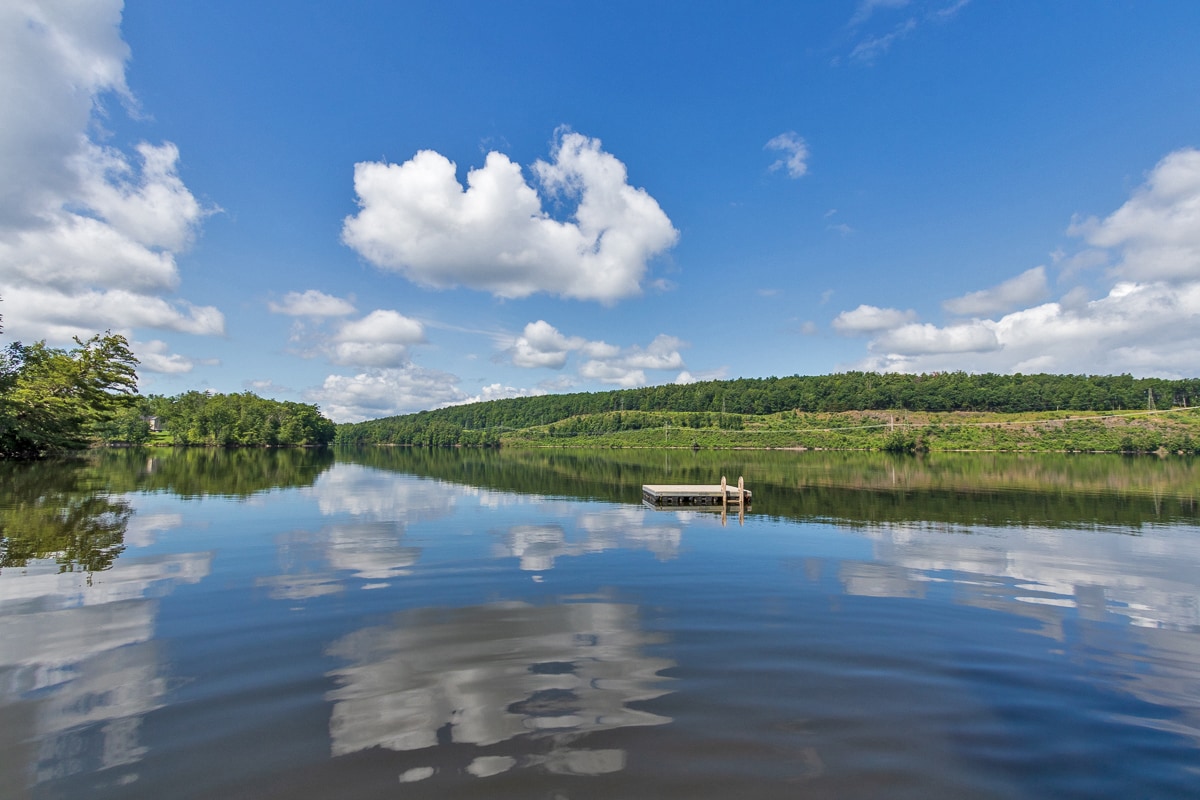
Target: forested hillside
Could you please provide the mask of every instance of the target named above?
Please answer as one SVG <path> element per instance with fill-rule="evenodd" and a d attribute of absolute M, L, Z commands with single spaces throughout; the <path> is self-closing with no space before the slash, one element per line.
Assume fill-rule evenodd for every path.
<path fill-rule="evenodd" d="M 1138 379 L 1128 376 L 970 374 L 959 372 L 914 375 L 853 372 L 833 375 L 715 381 L 603 392 L 538 396 L 483 402 L 358 423 L 338 425 L 337 442 L 347 444 L 387 443 L 426 446 L 489 446 L 498 444 L 504 432 L 551 425 L 557 435 L 662 428 L 665 424 L 698 429 L 740 430 L 743 415 L 770 415 L 784 412 L 829 413 L 853 411 L 972 412 L 1021 413 L 1064 410 L 1107 411 L 1188 406 L 1200 400 L 1200 378 L 1178 380 Z M 685 416 L 649 416 L 647 412 L 669 412 Z"/>

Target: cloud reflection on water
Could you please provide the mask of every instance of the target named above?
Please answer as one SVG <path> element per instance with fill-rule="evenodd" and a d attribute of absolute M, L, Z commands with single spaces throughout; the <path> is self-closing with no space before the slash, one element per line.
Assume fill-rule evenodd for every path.
<path fill-rule="evenodd" d="M 474 759 L 466 771 L 476 775 L 493 774 L 516 764 L 569 774 L 598 774 L 623 768 L 624 751 L 583 749 L 568 746 L 585 734 L 622 727 L 666 724 L 671 719 L 630 706 L 669 693 L 660 674 L 675 662 L 646 654 L 646 646 L 661 643 L 661 637 L 641 630 L 637 606 L 591 601 L 542 605 L 508 602 L 453 609 L 417 609 L 395 615 L 389 624 L 361 629 L 332 643 L 327 653 L 348 663 L 330 674 L 339 684 L 327 697 L 334 702 L 330 723 L 333 756 L 339 756 L 375 747 L 407 752 L 433 747 L 443 742 L 487 747 L 519 738 L 529 740 Z"/>
<path fill-rule="evenodd" d="M 843 560 L 837 575 L 846 595 L 899 598 L 925 598 L 936 584 L 944 585 L 957 603 L 1034 620 L 1039 625 L 1031 631 L 1059 642 L 1073 660 L 1096 663 L 1094 667 L 1130 694 L 1154 705 L 1178 710 L 1180 716 L 1168 729 L 1200 739 L 1200 586 L 1195 579 L 1200 567 L 1200 530 L 1183 528 L 1145 528 L 1135 536 L 1115 532 L 1086 534 L 1065 530 L 1032 528 L 978 531 L 970 529 L 940 530 L 932 526 L 879 526 L 858 532 L 874 542 L 873 561 Z M 1110 653 L 1141 653 L 1135 664 L 1126 657 L 1114 658 Z"/>
<path fill-rule="evenodd" d="M 137 763 L 146 753 L 139 732 L 143 716 L 164 705 L 169 669 L 154 638 L 159 598 L 180 584 L 195 584 L 211 574 L 212 552 L 198 552 L 166 556 L 120 559 L 111 568 L 96 576 L 75 572 L 61 572 L 53 562 L 31 564 L 18 575 L 8 571 L 0 585 L 0 732 L 0 787 L 28 786 L 83 773 Z M 167 522 L 159 517 L 153 527 L 162 531 Z"/>
<path fill-rule="evenodd" d="M 683 525 L 647 525 L 647 511 L 639 507 L 616 507 L 579 514 L 573 522 L 583 536 L 572 536 L 565 525 L 560 522 L 513 525 L 503 532 L 504 541 L 494 549 L 496 557 L 515 557 L 520 559 L 520 569 L 527 571 L 545 571 L 553 568 L 556 559 L 600 553 L 615 549 L 650 551 L 660 561 L 667 561 L 678 557 L 683 530 Z"/>

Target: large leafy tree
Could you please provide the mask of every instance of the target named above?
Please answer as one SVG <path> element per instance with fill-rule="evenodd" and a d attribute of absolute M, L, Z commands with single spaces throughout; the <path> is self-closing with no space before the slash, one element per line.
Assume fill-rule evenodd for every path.
<path fill-rule="evenodd" d="M 51 348 L 43 341 L 28 345 L 17 342 L 9 345 L 0 356 L 0 458 L 35 458 L 50 452 L 83 448 L 89 444 L 97 427 L 106 423 L 120 410 L 133 402 L 137 394 L 137 361 L 124 336 L 107 331 L 85 340 L 75 339 L 75 347 L 68 349 Z"/>

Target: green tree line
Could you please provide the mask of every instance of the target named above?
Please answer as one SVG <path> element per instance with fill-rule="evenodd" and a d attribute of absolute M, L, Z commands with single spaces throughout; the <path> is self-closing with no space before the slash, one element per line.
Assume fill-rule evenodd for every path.
<path fill-rule="evenodd" d="M 813 413 L 884 410 L 928 412 L 973 411 L 1003 413 L 1023 413 L 1061 410 L 1102 411 L 1189 406 L 1200 401 L 1200 378 L 1173 380 L 1130 376 L 987 374 L 953 372 L 926 374 L 890 374 L 852 372 L 818 376 L 726 380 L 591 393 L 577 393 L 496 400 L 338 426 L 338 444 L 391 444 L 424 446 L 495 445 L 503 432 L 552 425 L 555 433 L 605 433 L 674 425 L 678 427 L 738 429 L 742 415 L 767 415 L 790 411 Z M 680 418 L 647 417 L 651 412 L 688 415 Z"/>
<path fill-rule="evenodd" d="M 137 360 L 124 336 L 108 332 L 83 340 L 76 338 L 73 349 L 52 348 L 42 341 L 29 345 L 14 341 L 0 351 L 0 459 L 32 459 L 56 452 L 79 450 L 98 443 L 144 444 L 156 441 L 182 445 L 251 446 L 328 445 L 335 437 L 335 424 L 321 415 L 316 405 L 263 399 L 249 392 L 227 395 L 192 391 L 170 398 L 154 395 L 143 397 L 138 394 Z"/>
<path fill-rule="evenodd" d="M 155 441 L 178 445 L 230 446 L 323 446 L 331 443 L 335 435 L 335 424 L 322 415 L 316 405 L 262 398 L 250 392 L 227 394 L 191 391 L 172 397 L 153 395 L 141 398 L 97 427 L 96 432 L 103 443 L 143 444 Z"/>

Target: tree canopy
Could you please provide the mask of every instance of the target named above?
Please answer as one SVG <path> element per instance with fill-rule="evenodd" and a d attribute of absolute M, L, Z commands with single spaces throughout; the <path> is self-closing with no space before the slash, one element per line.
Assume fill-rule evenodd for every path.
<path fill-rule="evenodd" d="M 104 440 L 143 443 L 149 439 L 148 419 L 153 418 L 168 443 L 180 445 L 239 446 L 323 446 L 331 443 L 335 435 L 335 423 L 321 415 L 317 405 L 261 398 L 251 392 L 225 394 L 191 391 L 172 397 L 153 395 L 139 402 L 137 419 L 115 419 L 113 429 L 104 433 Z M 130 428 L 139 424 L 146 425 L 146 431 Z"/>
<path fill-rule="evenodd" d="M 94 437 L 94 430 L 132 403 L 137 394 L 137 361 L 124 336 L 107 332 L 85 340 L 75 339 L 76 346 L 68 350 L 49 347 L 43 340 L 28 346 L 18 342 L 10 344 L 0 356 L 0 458 L 33 458 L 55 451 L 79 449 L 87 446 Z"/>

